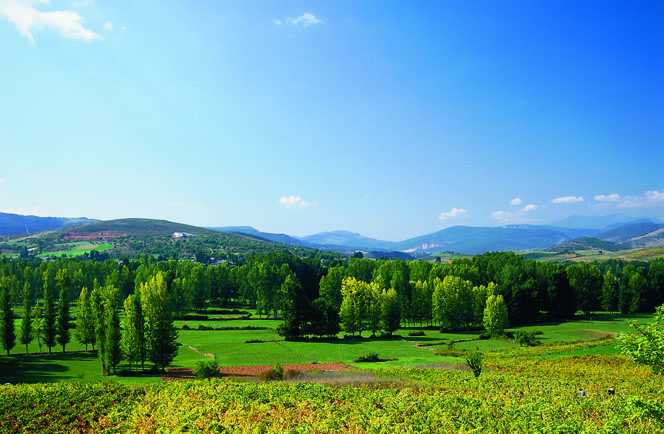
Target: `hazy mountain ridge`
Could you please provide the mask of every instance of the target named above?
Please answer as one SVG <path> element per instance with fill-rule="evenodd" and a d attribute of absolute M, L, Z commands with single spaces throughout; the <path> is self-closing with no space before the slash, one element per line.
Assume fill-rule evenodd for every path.
<path fill-rule="evenodd" d="M 61 217 L 42 217 L 31 215 L 24 215 L 8 213 L 0 213 L 0 236 L 27 233 L 32 233 L 55 229 L 70 225 L 86 222 L 93 222 L 98 221 L 82 217 L 77 218 Z"/>

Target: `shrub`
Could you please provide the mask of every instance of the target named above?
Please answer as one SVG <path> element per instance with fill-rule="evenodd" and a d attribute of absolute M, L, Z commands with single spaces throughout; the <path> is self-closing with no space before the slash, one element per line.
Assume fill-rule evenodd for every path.
<path fill-rule="evenodd" d="M 263 372 L 260 375 L 261 380 L 266 381 L 275 381 L 283 379 L 284 375 L 283 368 L 277 363 L 274 368 Z"/>
<path fill-rule="evenodd" d="M 486 333 L 481 333 L 478 337 L 479 340 L 486 340 L 491 338 L 491 333 L 485 332 Z"/>
<path fill-rule="evenodd" d="M 473 373 L 476 378 L 480 376 L 482 370 L 483 364 L 483 355 L 480 351 L 476 351 L 471 353 L 466 357 L 465 362 L 467 366 L 471 369 Z"/>
<path fill-rule="evenodd" d="M 214 377 L 219 377 L 220 373 L 218 367 L 217 359 L 213 359 L 208 361 L 201 361 L 197 362 L 196 366 L 193 371 L 195 378 L 200 379 L 210 379 Z"/>
<path fill-rule="evenodd" d="M 187 324 L 183 324 L 185 325 L 182 325 L 181 329 L 184 330 L 191 330 L 191 329 Z"/>
<path fill-rule="evenodd" d="M 213 327 L 202 325 L 204 324 L 200 324 L 197 328 L 197 330 L 204 330 L 206 331 L 213 330 Z"/>
<path fill-rule="evenodd" d="M 377 353 L 369 353 L 369 354 L 361 356 L 355 359 L 354 362 L 358 363 L 367 362 L 378 362 L 383 361 L 379 358 Z"/>
<path fill-rule="evenodd" d="M 303 374 L 303 372 L 298 370 L 296 370 L 292 369 L 294 370 L 289 370 L 284 373 L 283 378 L 286 379 L 292 379 L 301 377 Z"/>
<path fill-rule="evenodd" d="M 412 337 L 425 336 L 426 336 L 426 333 L 424 331 L 420 330 L 418 331 L 413 331 L 408 333 L 408 336 Z"/>
<path fill-rule="evenodd" d="M 526 331 L 518 331 L 514 334 L 514 338 L 517 343 L 522 346 L 533 346 L 539 343 L 535 337 L 535 333 Z"/>

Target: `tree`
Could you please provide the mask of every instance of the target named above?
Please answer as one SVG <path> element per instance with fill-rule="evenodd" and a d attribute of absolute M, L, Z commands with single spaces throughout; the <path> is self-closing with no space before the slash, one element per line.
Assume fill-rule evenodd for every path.
<path fill-rule="evenodd" d="M 171 310 L 169 296 L 167 290 L 167 285 L 162 272 L 158 272 L 149 282 L 141 285 L 140 289 L 141 303 L 145 320 L 145 331 L 148 359 L 154 363 L 155 367 L 163 371 L 168 364 L 172 362 L 177 353 L 177 332 L 173 323 L 173 314 Z"/>
<path fill-rule="evenodd" d="M 342 301 L 341 288 L 343 279 L 346 275 L 346 269 L 340 265 L 328 269 L 328 274 L 322 277 L 319 284 L 320 290 L 320 297 L 326 300 L 326 302 L 337 308 L 337 310 L 340 309 Z"/>
<path fill-rule="evenodd" d="M 578 305 L 578 309 L 587 314 L 599 309 L 602 296 L 602 285 L 603 281 L 600 271 L 595 265 L 584 263 L 577 263 L 566 268 L 570 285 L 575 294 Z"/>
<path fill-rule="evenodd" d="M 391 288 L 391 289 L 382 292 L 381 297 L 381 319 L 382 327 L 388 335 L 391 335 L 399 328 L 401 320 L 401 314 L 399 298 L 396 290 Z"/>
<path fill-rule="evenodd" d="M 614 312 L 618 310 L 619 281 L 611 272 L 611 270 L 608 270 L 603 277 L 602 292 L 602 300 L 601 304 L 602 308 L 606 311 Z"/>
<path fill-rule="evenodd" d="M 12 350 L 16 343 L 16 338 L 14 320 L 14 315 L 11 302 L 11 296 L 7 285 L 1 285 L 2 287 L 0 294 L 0 308 L 1 310 L 0 315 L 0 342 L 6 351 L 8 356 L 10 355 L 11 348 Z"/>
<path fill-rule="evenodd" d="M 508 311 L 502 295 L 490 295 L 486 301 L 486 307 L 484 311 L 483 323 L 488 333 L 492 334 L 501 333 L 505 330 L 503 329 L 508 326 Z"/>
<path fill-rule="evenodd" d="M 305 330 L 305 320 L 306 314 L 310 307 L 307 301 L 301 286 L 296 276 L 293 274 L 287 276 L 284 282 L 281 286 L 281 296 L 283 307 L 282 314 L 283 318 L 283 322 L 278 328 L 278 333 L 283 336 L 288 340 L 304 336 Z"/>
<path fill-rule="evenodd" d="M 343 297 L 340 312 L 340 318 L 344 331 L 354 336 L 357 331 L 361 334 L 363 329 L 362 312 L 362 305 L 360 286 L 363 282 L 359 281 L 352 277 L 348 277 L 343 279 L 341 291 Z"/>
<path fill-rule="evenodd" d="M 44 321 L 42 317 L 42 311 L 39 305 L 37 303 L 33 308 L 31 317 L 33 318 L 32 325 L 32 333 L 34 337 L 37 341 L 40 354 L 42 350 L 42 338 L 44 331 Z"/>
<path fill-rule="evenodd" d="M 28 282 L 25 282 L 23 292 L 23 300 L 24 314 L 21 322 L 20 339 L 21 344 L 25 345 L 26 349 L 26 356 L 28 353 L 28 346 L 32 341 L 34 336 L 33 334 L 32 325 L 30 291 L 30 286 Z"/>
<path fill-rule="evenodd" d="M 146 353 L 144 327 L 144 321 L 140 299 L 140 295 L 134 294 L 127 297 L 124 302 L 124 308 L 125 318 L 123 335 L 122 340 L 124 356 L 129 363 L 129 368 L 131 371 L 131 365 L 132 361 L 140 361 L 142 365 L 145 360 Z"/>
<path fill-rule="evenodd" d="M 58 313 L 56 326 L 57 334 L 57 341 L 62 347 L 64 354 L 66 344 L 70 342 L 70 307 L 67 295 L 66 290 L 63 286 L 60 291 L 58 303 Z"/>
<path fill-rule="evenodd" d="M 78 309 L 75 332 L 77 340 L 83 345 L 85 345 L 86 351 L 88 350 L 88 344 L 92 344 L 94 348 L 95 340 L 95 326 L 93 309 L 90 302 L 87 287 L 83 287 L 82 289 L 77 303 Z"/>
<path fill-rule="evenodd" d="M 103 376 L 109 375 L 111 369 L 115 374 L 115 368 L 122 358 L 120 325 L 118 309 L 118 290 L 113 284 L 100 287 L 96 281 L 95 285 L 90 297 L 93 308 L 93 314 L 95 325 L 95 338 L 98 349 L 98 355 L 102 365 Z"/>
<path fill-rule="evenodd" d="M 52 352 L 52 348 L 56 343 L 56 313 L 53 299 L 51 291 L 45 281 L 44 286 L 44 304 L 43 317 L 44 321 L 43 328 L 43 335 L 44 343 L 47 347 L 50 353 Z"/>
<path fill-rule="evenodd" d="M 619 337 L 619 347 L 623 353 L 632 357 L 636 362 L 650 367 L 655 374 L 664 374 L 664 305 L 657 307 L 654 322 L 647 325 L 638 325 L 632 321 L 632 326 L 640 333 L 631 335 L 621 334 Z"/>

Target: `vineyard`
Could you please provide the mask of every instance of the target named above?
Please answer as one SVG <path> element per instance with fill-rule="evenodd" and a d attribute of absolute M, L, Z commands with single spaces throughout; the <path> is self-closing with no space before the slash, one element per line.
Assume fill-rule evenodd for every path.
<path fill-rule="evenodd" d="M 229 377 L 220 379 L 179 381 L 137 386 L 108 383 L 72 383 L 5 386 L 0 389 L 0 432 L 38 433 L 43 432 L 338 432 L 432 432 L 561 433 L 598 432 L 664 433 L 664 379 L 622 356 L 599 354 L 610 340 L 489 352 L 481 375 L 477 379 L 462 364 L 440 363 L 424 368 L 389 368 L 351 371 L 342 373 L 312 372 L 288 380 L 264 383 L 256 379 L 245 380 Z"/>

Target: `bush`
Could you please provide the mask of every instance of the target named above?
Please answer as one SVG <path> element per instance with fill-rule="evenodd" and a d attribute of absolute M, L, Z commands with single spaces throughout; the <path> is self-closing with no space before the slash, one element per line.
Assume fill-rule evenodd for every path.
<path fill-rule="evenodd" d="M 535 337 L 535 333 L 526 331 L 518 331 L 514 334 L 514 338 L 517 343 L 522 346 L 533 346 L 539 343 Z"/>
<path fill-rule="evenodd" d="M 289 370 L 284 373 L 283 378 L 286 379 L 292 379 L 301 377 L 303 374 L 303 372 L 298 370 L 296 370 L 292 369 L 294 370 Z"/>
<path fill-rule="evenodd" d="M 261 380 L 266 381 L 273 381 L 282 380 L 284 376 L 283 368 L 277 363 L 274 368 L 263 372 L 260 375 Z"/>
<path fill-rule="evenodd" d="M 358 357 L 353 361 L 357 363 L 368 362 L 378 362 L 383 361 L 379 358 L 377 353 L 371 353 L 366 355 Z"/>
<path fill-rule="evenodd" d="M 182 325 L 181 329 L 184 330 L 191 330 L 191 329 L 187 324 L 183 324 L 185 325 Z"/>
<path fill-rule="evenodd" d="M 486 333 L 481 333 L 478 337 L 479 340 L 486 340 L 491 338 L 491 333 L 485 332 Z"/>
<path fill-rule="evenodd" d="M 420 330 L 418 331 L 413 331 L 408 333 L 408 336 L 412 337 L 425 336 L 426 336 L 426 333 L 424 331 Z"/>
<path fill-rule="evenodd" d="M 479 377 L 482 371 L 483 363 L 483 354 L 478 351 L 470 353 L 466 358 L 465 362 L 467 366 L 471 369 L 475 377 Z"/>
<path fill-rule="evenodd" d="M 216 359 L 213 359 L 208 361 L 201 361 L 197 362 L 196 366 L 193 371 L 195 378 L 200 379 L 208 379 L 221 376 L 218 367 L 218 363 Z"/>
<path fill-rule="evenodd" d="M 197 328 L 197 330 L 203 330 L 207 331 L 209 330 L 213 330 L 213 327 L 202 325 L 204 324 L 200 324 Z"/>

